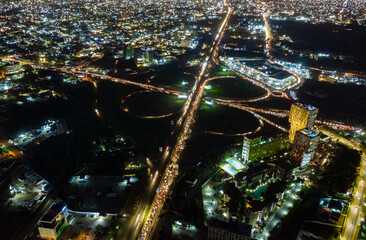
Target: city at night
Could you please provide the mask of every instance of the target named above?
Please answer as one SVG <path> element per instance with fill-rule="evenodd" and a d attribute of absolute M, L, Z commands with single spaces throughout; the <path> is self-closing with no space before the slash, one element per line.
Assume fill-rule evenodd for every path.
<path fill-rule="evenodd" d="M 0 0 L 0 240 L 366 240 L 366 0 L 62 0 Z"/>

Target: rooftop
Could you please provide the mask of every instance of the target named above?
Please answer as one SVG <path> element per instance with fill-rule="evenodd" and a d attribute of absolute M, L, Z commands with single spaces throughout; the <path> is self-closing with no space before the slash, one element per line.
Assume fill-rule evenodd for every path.
<path fill-rule="evenodd" d="M 245 166 L 240 162 L 234 158 L 228 158 L 225 163 L 221 165 L 220 164 L 220 168 L 227 172 L 228 173 L 232 176 L 236 175 L 239 171 L 245 168 Z"/>
<path fill-rule="evenodd" d="M 102 214 L 108 214 L 119 213 L 127 199 L 132 188 L 132 185 L 122 177 L 118 176 L 90 176 L 86 175 L 85 178 L 80 178 L 70 183 L 68 188 L 64 195 L 69 209 L 73 211 L 92 212 L 98 212 Z M 130 182 L 136 180 L 131 178 Z"/>
<path fill-rule="evenodd" d="M 308 136 L 306 137 L 314 138 L 319 136 L 319 133 L 313 130 L 307 129 L 306 128 L 299 131 L 301 134 Z"/>
<path fill-rule="evenodd" d="M 294 104 L 297 105 L 297 106 L 309 111 L 313 111 L 318 110 L 317 108 L 308 104 L 305 104 L 297 102 L 297 103 Z"/>
<path fill-rule="evenodd" d="M 213 219 L 209 226 L 211 227 L 220 228 L 229 232 L 231 232 L 235 233 L 239 235 L 250 237 L 251 235 L 251 233 L 252 225 L 247 224 L 234 221 L 228 222 L 224 222 L 219 220 Z"/>
<path fill-rule="evenodd" d="M 43 223 L 52 223 L 62 211 L 66 205 L 63 203 L 59 203 L 51 206 L 50 210 L 41 218 L 40 222 Z"/>

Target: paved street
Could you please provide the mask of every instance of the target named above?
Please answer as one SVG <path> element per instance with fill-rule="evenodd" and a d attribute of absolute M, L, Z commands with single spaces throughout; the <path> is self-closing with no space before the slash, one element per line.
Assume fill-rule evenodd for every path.
<path fill-rule="evenodd" d="M 359 225 L 360 225 L 360 219 L 362 215 L 362 210 L 364 206 L 365 191 L 366 175 L 366 168 L 365 170 L 366 162 L 366 158 L 363 154 L 362 161 L 360 167 L 360 173 L 356 181 L 357 185 L 354 190 L 353 198 L 351 203 L 348 215 L 346 219 L 345 224 L 344 230 L 341 239 L 344 240 L 351 240 L 356 239 Z"/>
<path fill-rule="evenodd" d="M 277 224 L 281 223 L 282 218 L 283 218 L 288 214 L 294 203 L 298 198 L 297 194 L 301 191 L 301 188 L 305 185 L 302 183 L 295 183 L 289 188 L 291 189 L 286 190 L 284 199 L 282 203 L 280 208 L 272 215 L 269 217 L 268 221 L 267 221 L 262 233 L 255 232 L 253 236 L 259 239 L 266 239 L 269 237 L 269 233 L 277 226 Z"/>

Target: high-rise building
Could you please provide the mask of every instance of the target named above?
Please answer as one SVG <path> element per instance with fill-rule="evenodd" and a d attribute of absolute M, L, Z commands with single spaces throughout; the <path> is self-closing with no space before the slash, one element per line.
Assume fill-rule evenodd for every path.
<path fill-rule="evenodd" d="M 291 124 L 289 136 L 290 143 L 294 142 L 295 135 L 297 131 L 306 128 L 311 130 L 314 126 L 315 120 L 318 113 L 318 109 L 310 105 L 307 105 L 299 103 L 294 103 L 293 105 L 292 103 L 289 119 L 290 124 Z"/>
<path fill-rule="evenodd" d="M 291 152 L 291 160 L 295 163 L 303 167 L 309 164 L 309 162 L 313 159 L 315 151 L 318 145 L 319 138 L 319 134 L 316 132 L 312 130 L 308 129 L 304 129 L 297 131 L 294 139 L 294 143 Z"/>
<path fill-rule="evenodd" d="M 244 136 L 242 152 L 242 158 L 244 163 L 247 163 L 249 161 L 249 157 L 250 149 L 257 145 L 261 144 L 260 143 L 261 138 L 260 137 L 252 138 L 245 136 Z"/>
<path fill-rule="evenodd" d="M 153 62 L 154 52 L 153 50 L 149 49 L 147 49 L 144 53 L 144 62 L 147 63 L 151 63 Z"/>
<path fill-rule="evenodd" d="M 124 45 L 123 54 L 124 59 L 125 59 L 127 60 L 132 58 L 133 56 L 133 51 L 131 47 L 126 45 Z"/>
<path fill-rule="evenodd" d="M 289 147 L 288 139 L 286 134 L 281 133 L 281 134 L 272 134 L 265 136 L 260 136 L 254 133 L 244 136 L 243 144 L 242 153 L 243 164 L 245 164 L 249 161 L 254 161 L 260 158 L 275 154 Z"/>

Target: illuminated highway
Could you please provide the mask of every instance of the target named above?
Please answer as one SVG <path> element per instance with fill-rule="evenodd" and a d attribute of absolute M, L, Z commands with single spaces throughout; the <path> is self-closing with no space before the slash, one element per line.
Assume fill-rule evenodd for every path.
<path fill-rule="evenodd" d="M 129 80 L 118 78 L 107 75 L 100 74 L 87 72 L 75 70 L 72 70 L 72 71 L 68 73 L 81 74 L 92 77 L 97 78 L 108 80 L 109 80 L 120 83 L 129 85 L 133 85 L 138 86 L 145 89 L 153 91 L 157 91 L 169 94 L 173 94 L 177 95 L 181 94 L 179 91 L 171 90 L 160 87 L 153 86 L 153 85 L 136 82 Z M 64 70 L 62 69 L 57 69 L 60 70 Z"/>
<path fill-rule="evenodd" d="M 250 112 L 257 112 L 271 115 L 283 118 L 289 116 L 289 111 L 285 110 L 273 109 L 264 109 L 262 108 L 245 106 L 238 103 L 248 103 L 253 102 L 260 101 L 267 98 L 272 95 L 271 90 L 263 84 L 258 82 L 239 73 L 237 73 L 239 77 L 241 77 L 252 82 L 262 88 L 268 92 L 264 95 L 256 98 L 248 99 L 233 99 L 216 97 L 211 99 L 216 103 L 228 106 Z M 179 91 L 154 86 L 123 79 L 108 76 L 100 74 L 90 73 L 86 74 L 92 77 L 97 78 L 107 79 L 124 84 L 133 85 L 146 89 L 149 91 L 153 91 L 177 95 L 177 96 L 185 94 Z M 340 130 L 356 130 L 356 127 L 350 126 L 345 124 L 322 120 L 316 120 L 316 124 L 320 125 L 324 125 L 333 129 Z M 178 125 L 181 125 L 183 119 L 186 115 L 189 107 L 193 98 L 192 91 L 183 107 L 184 110 L 182 115 L 178 122 Z M 217 79 L 224 79 L 237 78 L 237 76 L 219 76 L 206 79 L 207 82 Z M 197 83 L 202 79 L 204 72 L 201 70 L 199 77 L 197 78 L 194 86 L 192 90 L 196 90 L 198 85 Z M 260 116 L 259 118 L 276 127 L 284 131 L 284 128 Z M 160 116 L 147 116 L 147 118 L 161 118 L 170 116 L 173 114 L 168 114 Z M 75 72 L 84 74 L 86 72 L 73 71 Z M 204 63 L 203 67 L 207 68 L 207 63 Z M 350 145 L 349 141 L 346 145 Z M 125 97 L 131 97 L 129 95 Z"/>
<path fill-rule="evenodd" d="M 217 98 L 213 98 L 212 100 L 214 103 L 223 105 L 238 109 L 249 112 L 254 112 L 266 114 L 274 116 L 281 118 L 285 118 L 289 116 L 289 111 L 287 110 L 273 109 L 267 108 L 269 109 L 255 107 L 251 107 L 241 104 L 237 103 L 242 101 L 236 99 L 232 100 Z M 323 125 L 336 130 L 356 130 L 359 128 L 352 126 L 341 123 L 334 122 L 330 121 L 320 120 L 316 120 L 315 124 L 319 125 Z M 343 138 L 338 140 L 349 146 L 352 148 L 354 148 L 358 149 L 358 145 L 356 145 L 352 142 L 346 139 Z M 324 131 L 325 134 L 330 135 L 330 137 L 339 138 L 339 136 L 337 136 L 333 133 L 329 132 L 325 133 Z M 269 121 L 262 119 L 263 120 L 270 124 L 275 126 L 276 124 L 272 122 L 270 123 Z M 328 130 L 323 130 L 326 131 Z"/>
<path fill-rule="evenodd" d="M 228 133 L 212 131 L 204 131 L 209 134 L 225 136 L 229 137 L 236 136 L 245 136 L 252 133 L 255 133 L 261 130 L 264 125 L 264 123 L 261 119 L 257 118 L 259 122 L 259 126 L 253 131 L 246 132 L 244 133 Z"/>
<path fill-rule="evenodd" d="M 366 189 L 365 182 L 366 184 L 366 168 L 365 170 L 366 162 L 366 158 L 365 153 L 363 153 L 361 163 L 359 169 L 360 169 L 356 181 L 356 185 L 353 192 L 352 196 L 352 200 L 350 204 L 348 215 L 345 222 L 345 226 L 341 236 L 341 240 L 353 240 L 357 237 L 356 234 L 358 230 L 358 227 L 362 213 L 362 210 L 364 206 L 364 201 Z M 325 129 L 321 129 L 321 132 L 327 135 L 334 140 L 338 141 L 343 144 L 351 148 L 357 150 L 361 150 L 358 144 L 339 135 L 329 130 Z"/>
<path fill-rule="evenodd" d="M 262 113 L 271 115 L 282 118 L 287 118 L 289 115 L 289 111 L 287 110 L 269 109 L 257 108 L 235 103 L 230 103 L 215 99 L 214 102 L 218 104 L 225 105 L 230 107 L 235 108 L 246 111 L 250 111 Z"/>
<path fill-rule="evenodd" d="M 229 76 L 215 77 L 204 79 L 205 74 L 210 66 L 210 60 L 219 65 L 217 58 L 220 42 L 232 12 L 232 9 L 225 3 L 228 10 L 216 36 L 214 42 L 201 66 L 198 76 L 196 76 L 194 85 L 183 107 L 182 115 L 176 124 L 176 128 L 180 129 L 177 138 L 177 143 L 171 148 L 166 146 L 161 164 L 156 168 L 150 177 L 144 192 L 138 204 L 134 215 L 128 220 L 125 228 L 126 232 L 119 232 L 117 239 L 151 239 L 153 236 L 163 206 L 166 198 L 171 192 L 174 184 L 174 181 L 178 174 L 178 164 L 186 143 L 190 136 L 192 127 L 195 122 L 195 115 L 203 97 L 204 89 L 205 85 L 210 81 L 222 78 L 228 79 L 233 78 L 237 78 L 237 76 Z M 275 123 L 259 114 L 267 114 L 282 118 L 288 117 L 290 111 L 275 109 L 267 109 L 249 106 L 241 104 L 259 101 L 269 98 L 270 96 L 287 98 L 285 92 L 274 91 L 262 83 L 246 76 L 238 72 L 235 73 L 241 78 L 250 81 L 254 84 L 266 90 L 266 94 L 257 98 L 245 99 L 211 98 L 216 104 L 223 105 L 249 112 L 255 116 L 259 121 L 260 125 L 254 132 L 259 131 L 265 122 L 287 133 L 288 129 Z M 362 170 L 358 186 L 355 190 L 354 198 L 347 218 L 346 227 L 342 239 L 353 239 L 356 233 L 363 205 L 363 198 L 365 190 L 366 170 Z M 169 94 L 179 95 L 186 94 L 179 91 L 171 90 L 165 88 L 118 78 L 106 75 L 88 72 L 84 69 L 80 69 L 91 63 L 85 63 L 73 69 L 67 68 L 57 68 L 57 70 L 73 74 L 80 74 L 91 77 L 114 81 L 119 83 L 141 87 L 145 90 L 134 93 L 127 96 L 122 101 L 134 94 L 154 91 Z M 326 130 L 322 130 L 322 132 L 339 141 L 355 149 L 359 149 L 357 145 L 347 139 L 341 138 L 335 134 Z M 318 121 L 315 123 L 326 125 L 330 127 L 344 129 L 351 129 L 354 127 L 326 121 Z M 270 42 L 273 37 L 270 33 L 268 21 L 268 16 L 264 14 L 264 19 L 266 26 L 267 51 L 270 52 Z M 282 214 L 280 210 L 268 223 L 266 229 L 269 231 L 280 221 Z M 229 136 L 243 136 L 252 132 L 242 133 L 227 134 L 219 132 L 208 132 L 206 133 Z M 159 118 L 168 117 L 175 113 L 170 113 L 160 116 L 143 116 L 143 118 Z M 288 199 L 289 204 L 284 204 L 281 208 L 282 212 L 288 211 L 292 199 Z M 29 62 L 24 62 L 10 57 L 5 60 L 12 61 L 17 61 L 23 64 L 29 64 Z M 287 88 L 291 88 L 302 82 L 302 78 L 296 75 L 298 82 Z M 95 108 L 96 115 L 100 117 L 99 109 Z M 297 185 L 296 192 L 294 189 L 292 195 L 296 194 L 299 188 Z"/>
<path fill-rule="evenodd" d="M 266 46 L 265 50 L 270 58 L 272 58 L 273 57 L 271 53 L 272 53 L 271 45 L 274 38 L 271 31 L 270 25 L 268 19 L 268 15 L 269 14 L 265 13 L 263 14 L 264 26 L 264 27 L 266 35 Z"/>
<path fill-rule="evenodd" d="M 271 96 L 271 92 L 264 84 L 260 83 L 253 79 L 247 77 L 243 75 L 238 72 L 234 72 L 238 75 L 234 76 L 222 76 L 212 77 L 206 80 L 210 81 L 218 79 L 231 79 L 242 78 L 242 79 L 251 81 L 251 82 L 259 87 L 264 89 L 266 92 L 267 93 L 262 96 L 256 97 L 257 98 L 245 99 L 239 99 L 219 98 L 214 98 L 218 101 L 226 102 L 229 103 L 229 102 L 236 103 L 245 103 L 254 102 L 258 101 L 263 100 Z"/>
<path fill-rule="evenodd" d="M 266 90 L 266 94 L 257 98 L 247 99 L 234 99 L 218 97 L 211 99 L 216 103 L 228 106 L 250 112 L 256 112 L 268 114 L 279 117 L 284 117 L 289 111 L 274 109 L 263 109 L 256 107 L 250 107 L 241 105 L 238 103 L 249 103 L 263 100 L 271 96 L 279 97 L 279 96 L 273 93 L 268 87 L 261 83 L 240 73 L 235 71 L 238 76 L 220 76 L 207 79 L 209 81 L 217 79 L 227 79 L 240 77 L 243 79 L 250 81 L 254 84 Z M 68 68 L 57 68 L 56 70 L 73 74 L 82 74 L 86 76 L 108 80 L 128 85 L 138 86 L 147 90 L 148 91 L 154 91 L 168 94 L 181 95 L 185 95 L 185 93 L 175 90 L 168 89 L 151 85 L 105 75 L 78 70 L 81 67 L 76 67 L 71 70 Z M 195 84 L 183 107 L 183 113 L 177 123 L 179 127 L 185 118 L 193 98 L 193 92 L 197 90 L 198 83 L 199 83 L 203 76 L 204 72 L 208 66 L 206 61 L 203 66 L 199 75 L 196 79 Z M 316 124 L 326 126 L 336 130 L 355 130 L 358 128 L 344 124 L 321 120 L 316 120 Z M 29 62 L 18 59 L 14 56 L 8 56 L 2 60 L 18 62 L 22 64 L 29 64 Z M 284 130 L 284 128 L 262 117 L 256 116 L 261 119 L 272 125 L 277 127 L 282 130 Z M 145 116 L 145 118 L 162 118 L 171 116 L 174 113 L 171 113 L 159 116 Z M 211 48 L 210 53 L 216 56 L 218 49 L 218 40 L 215 46 Z M 299 80 L 295 85 L 301 84 L 301 77 L 295 75 Z M 283 97 L 287 98 L 287 95 L 282 91 L 280 97 Z M 97 116 L 100 117 L 99 109 L 95 109 Z M 347 146 L 351 143 L 343 140 Z M 32 65 L 35 67 L 42 68 L 44 67 Z"/>
<path fill-rule="evenodd" d="M 222 35 L 232 11 L 225 1 L 225 5 L 228 7 L 228 11 L 215 39 L 215 41 L 210 51 L 210 56 L 207 56 L 203 64 L 199 75 L 196 80 L 195 84 L 192 89 L 192 92 L 189 97 L 184 108 L 183 114 L 178 124 L 182 124 L 182 127 L 177 139 L 177 144 L 173 147 L 169 162 L 162 176 L 153 201 L 147 215 L 147 218 L 142 218 L 143 227 L 140 233 L 139 239 L 149 239 L 153 236 L 154 228 L 158 221 L 158 217 L 165 201 L 165 199 L 171 190 L 173 182 L 178 173 L 178 166 L 177 164 L 180 158 L 180 155 L 184 148 L 186 141 L 189 137 L 194 120 L 195 113 L 201 101 L 204 91 L 204 87 L 207 82 L 207 80 L 202 83 L 202 78 L 207 69 L 209 58 L 217 53 L 216 48 L 222 37 Z"/>
<path fill-rule="evenodd" d="M 366 78 L 366 74 L 363 72 L 349 72 L 339 71 L 336 73 L 341 74 L 346 74 L 350 76 L 356 76 L 362 78 Z M 305 68 L 321 72 L 328 73 L 334 73 L 334 70 L 329 70 L 320 68 L 304 66 Z"/>
<path fill-rule="evenodd" d="M 351 130 L 353 131 L 359 129 L 359 128 L 352 126 L 341 123 L 328 121 L 322 120 L 316 120 L 315 124 L 316 123 L 318 125 L 324 125 L 335 130 Z"/>
<path fill-rule="evenodd" d="M 327 135 L 332 139 L 338 141 L 343 144 L 351 148 L 356 150 L 360 150 L 360 149 L 359 145 L 335 133 L 330 130 L 326 129 L 321 129 L 320 131 L 326 135 Z"/>
<path fill-rule="evenodd" d="M 349 209 L 348 215 L 345 222 L 345 226 L 341 236 L 341 240 L 353 240 L 357 238 L 358 228 L 360 225 L 360 219 L 362 215 L 362 210 L 364 207 L 364 201 L 366 189 L 365 182 L 366 184 L 366 171 L 365 167 L 366 163 L 366 158 L 363 153 L 362 158 L 359 174 L 356 180 L 356 186 L 354 189 L 353 198 L 351 203 Z"/>

